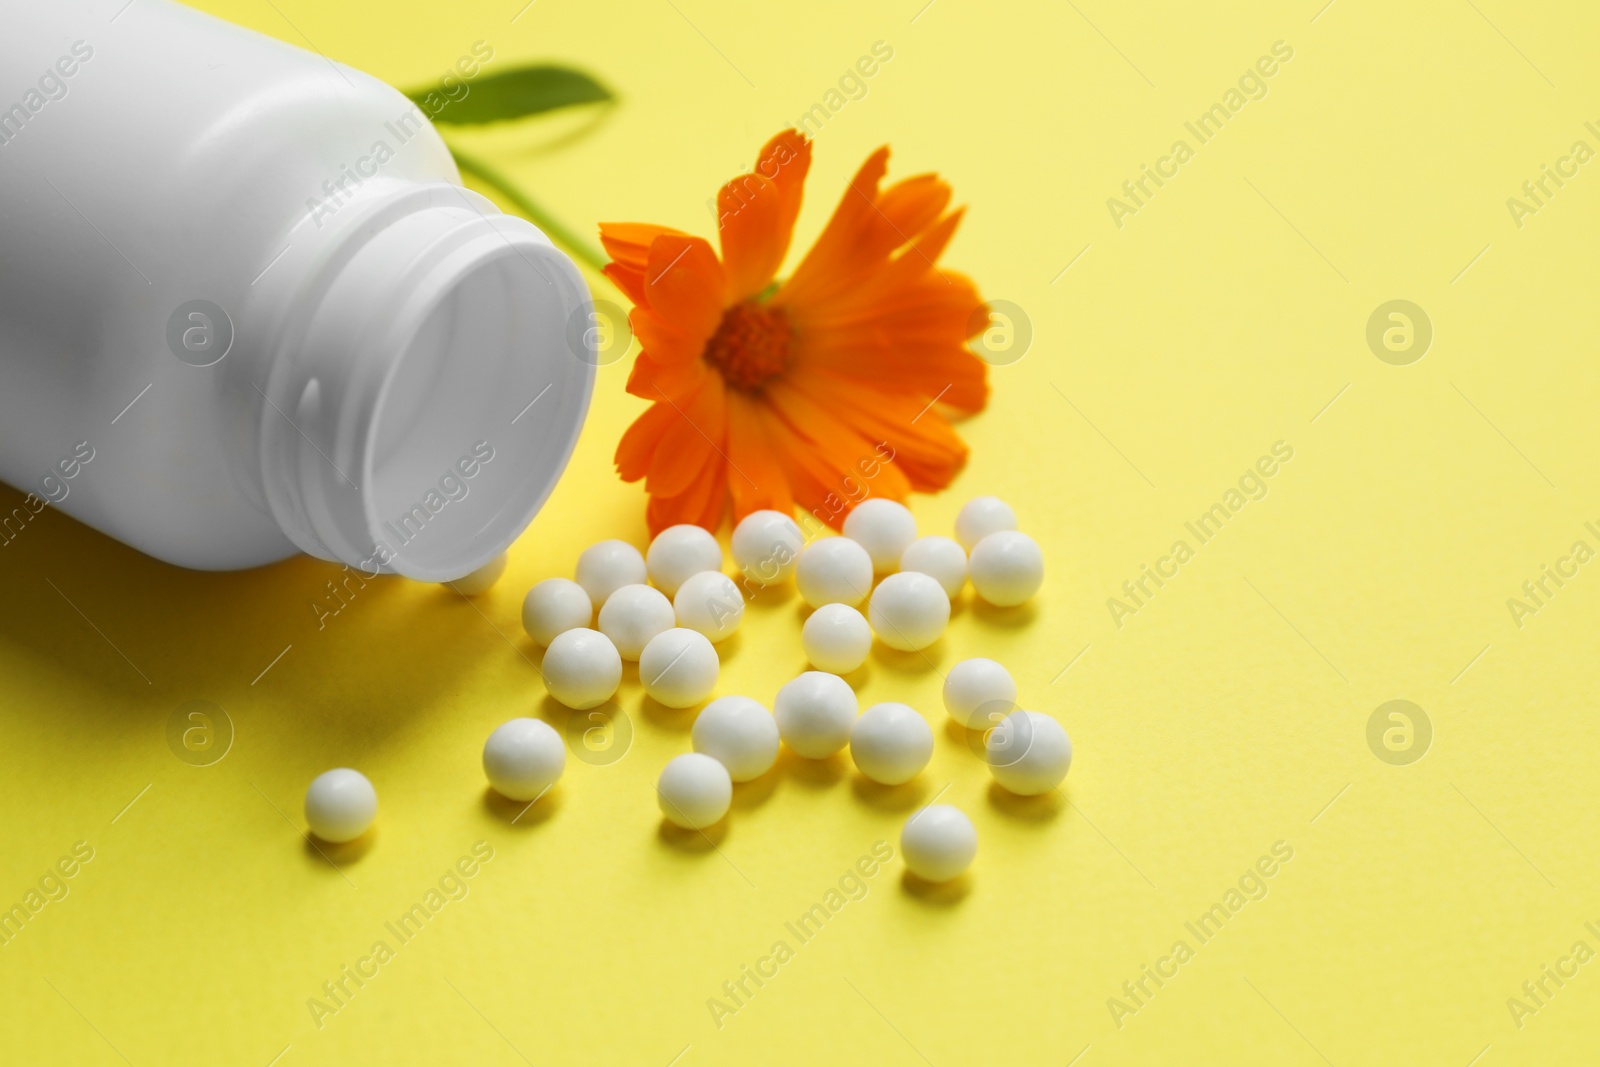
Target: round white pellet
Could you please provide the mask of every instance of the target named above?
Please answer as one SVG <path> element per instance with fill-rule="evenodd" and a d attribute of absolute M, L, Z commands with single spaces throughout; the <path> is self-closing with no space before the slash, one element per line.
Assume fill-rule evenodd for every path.
<path fill-rule="evenodd" d="M 846 537 L 826 537 L 814 541 L 801 552 L 795 569 L 795 581 L 802 597 L 812 608 L 835 603 L 854 606 L 860 604 L 871 590 L 874 570 L 871 556 L 858 542 Z"/>
<path fill-rule="evenodd" d="M 930 760 L 934 743 L 931 729 L 919 713 L 906 704 L 890 702 L 875 705 L 867 709 L 853 724 L 850 736 L 850 751 L 856 766 L 868 778 L 884 785 L 898 785 L 908 781 L 920 773 Z"/>
<path fill-rule="evenodd" d="M 703 528 L 692 524 L 681 524 L 667 528 L 655 537 L 648 549 L 646 563 L 650 579 L 669 597 L 674 596 L 684 580 L 693 574 L 709 571 L 721 571 L 723 559 L 721 548 L 714 536 Z"/>
<path fill-rule="evenodd" d="M 878 573 L 893 572 L 899 565 L 904 550 L 917 538 L 916 522 L 910 511 L 903 504 L 884 498 L 870 498 L 857 505 L 845 519 L 842 529 L 843 535 L 860 543 L 868 552 Z"/>
<path fill-rule="evenodd" d="M 565 578 L 548 578 L 536 584 L 525 597 L 522 610 L 523 626 L 531 638 L 541 646 L 548 646 L 558 634 L 571 629 L 590 626 L 594 610 L 587 593 L 577 583 Z"/>
<path fill-rule="evenodd" d="M 872 631 L 865 618 L 857 609 L 844 604 L 834 603 L 819 607 L 805 622 L 802 629 L 802 643 L 807 658 L 818 670 L 841 675 L 857 670 L 865 661 L 871 649 Z"/>
<path fill-rule="evenodd" d="M 712 825 L 725 815 L 730 805 L 732 789 L 730 774 L 723 764 L 710 756 L 698 753 L 687 753 L 674 757 L 664 768 L 657 785 L 658 804 L 667 821 L 688 829 L 700 829 Z"/>
<path fill-rule="evenodd" d="M 799 756 L 814 759 L 825 758 L 839 751 L 848 743 L 851 729 L 858 716 L 859 705 L 855 693 L 843 679 L 831 673 L 808 670 L 780 688 L 774 701 L 774 715 L 782 740 Z"/>
<path fill-rule="evenodd" d="M 377 799 L 374 787 L 364 775 L 353 769 L 341 768 L 324 772 L 310 783 L 304 799 L 304 813 L 311 833 L 322 840 L 333 843 L 344 843 L 359 837 L 373 824 L 377 809 Z"/>
<path fill-rule="evenodd" d="M 574 628 L 557 635 L 551 642 L 543 658 L 542 670 L 547 690 L 557 701 L 575 710 L 585 710 L 602 704 L 613 696 L 621 680 L 622 660 L 614 644 L 603 633 L 587 628 Z"/>
<path fill-rule="evenodd" d="M 514 801 L 531 802 L 544 794 L 562 775 L 566 760 L 566 750 L 560 735 L 544 721 L 526 717 L 510 719 L 495 729 L 486 740 L 482 754 L 483 767 L 489 783 L 500 794 Z"/>
<path fill-rule="evenodd" d="M 659 703 L 672 708 L 684 708 L 700 703 L 711 693 L 718 679 L 720 667 L 719 658 L 709 639 L 696 631 L 684 628 L 670 628 L 650 639 L 639 657 L 639 676 L 646 693 Z"/>
<path fill-rule="evenodd" d="M 1014 711 L 1018 692 L 1016 684 L 1005 667 L 991 659 L 978 657 L 960 661 L 953 666 L 946 676 L 943 688 L 943 700 L 949 716 L 962 726 L 984 731 L 997 724 L 1000 719 Z"/>
<path fill-rule="evenodd" d="M 1033 596 L 1042 585 L 1044 569 L 1042 553 L 1036 542 L 1026 534 L 1016 531 L 1000 531 L 984 537 L 972 550 L 969 562 L 969 572 L 974 587 L 980 597 L 997 606 L 1007 607 L 1022 604 Z"/>
<path fill-rule="evenodd" d="M 482 566 L 463 576 L 448 583 L 459 592 L 468 596 L 474 596 L 485 592 L 501 577 L 507 566 L 508 558 L 505 553 L 501 553 Z"/>
<path fill-rule="evenodd" d="M 579 555 L 576 567 L 576 581 L 585 591 L 594 605 L 603 605 L 612 593 L 624 585 L 645 583 L 649 577 L 643 557 L 634 546 L 619 540 L 606 540 L 591 546 Z"/>
<path fill-rule="evenodd" d="M 1008 716 L 989 732 L 985 745 L 985 755 L 994 779 L 1010 792 L 1026 796 L 1042 794 L 1056 787 L 1066 776 L 1072 760 L 1072 746 L 1066 731 L 1054 718 L 1041 713 L 1019 710 Z"/>
<path fill-rule="evenodd" d="M 744 782 L 758 777 L 773 767 L 779 748 L 779 728 L 772 714 L 756 700 L 742 696 L 724 696 L 710 702 L 697 717 L 692 730 L 692 744 L 695 751 L 713 757 L 726 767 L 733 781 Z"/>
<path fill-rule="evenodd" d="M 601 607 L 598 616 L 598 629 L 610 639 L 624 660 L 637 661 L 645 646 L 652 638 L 674 626 L 676 617 L 672 603 L 658 590 L 644 584 L 629 584 L 616 589 Z"/>
<path fill-rule="evenodd" d="M 792 575 L 804 541 L 800 528 L 790 516 L 771 510 L 761 510 L 749 514 L 736 525 L 731 540 L 731 550 L 736 564 L 751 581 L 764 585 L 781 583 Z"/>
<path fill-rule="evenodd" d="M 901 572 L 885 577 L 874 591 L 869 606 L 868 616 L 873 633 L 889 647 L 905 651 L 921 650 L 939 639 L 948 624 L 950 613 L 950 601 L 939 582 L 928 575 L 918 572 Z"/>
<path fill-rule="evenodd" d="M 967 554 L 955 540 L 939 536 L 926 536 L 918 539 L 908 546 L 901 557 L 899 567 L 901 571 L 921 572 L 935 578 L 952 601 L 960 593 L 967 579 Z"/>
<path fill-rule="evenodd" d="M 683 582 L 672 601 L 678 625 L 697 631 L 714 641 L 720 641 L 733 634 L 739 627 L 744 611 L 744 600 L 738 587 L 732 579 L 720 572 L 708 571 L 692 575 Z"/>
<path fill-rule="evenodd" d="M 936 804 L 919 810 L 908 819 L 901 833 L 901 853 L 907 868 L 914 874 L 930 882 L 946 882 L 962 874 L 970 865 L 977 851 L 977 834 L 972 822 L 965 814 L 950 805 Z"/>
<path fill-rule="evenodd" d="M 984 496 L 971 499 L 960 510 L 955 521 L 956 540 L 969 552 L 985 537 L 994 532 L 1017 530 L 1018 525 L 1014 510 L 1007 504 L 994 496 Z"/>

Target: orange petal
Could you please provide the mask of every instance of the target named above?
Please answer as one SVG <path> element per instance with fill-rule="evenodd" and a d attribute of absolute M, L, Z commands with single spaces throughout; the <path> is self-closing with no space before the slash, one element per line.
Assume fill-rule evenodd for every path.
<path fill-rule="evenodd" d="M 795 131 L 789 129 L 772 138 L 758 156 L 755 171 L 741 176 L 724 185 L 718 195 L 718 224 L 725 268 L 728 276 L 728 303 L 732 304 L 760 293 L 772 281 L 787 252 L 801 203 L 804 179 L 810 164 L 810 143 Z"/>
<path fill-rule="evenodd" d="M 803 303 L 813 290 L 826 288 L 829 273 L 850 265 L 861 233 L 868 224 L 867 217 L 872 214 L 879 184 L 887 170 L 888 149 L 885 145 L 872 153 L 854 176 L 822 233 L 784 286 L 780 298 Z"/>
<path fill-rule="evenodd" d="M 669 526 L 688 523 L 713 531 L 719 526 L 727 504 L 727 475 L 724 461 L 718 456 L 708 461 L 688 490 L 674 498 L 652 497 L 647 508 L 647 523 L 652 537 Z"/>
<path fill-rule="evenodd" d="M 730 471 L 728 484 L 732 499 L 735 523 L 753 511 L 771 509 L 787 515 L 793 512 L 793 498 L 780 461 L 764 427 L 770 416 L 762 402 L 742 392 L 730 390 L 727 395 L 727 449 Z"/>
<path fill-rule="evenodd" d="M 714 455 L 720 458 L 725 452 L 726 422 L 725 388 L 719 375 L 707 375 L 701 388 L 685 402 L 668 401 L 681 417 L 669 425 L 656 450 L 645 485 L 652 496 L 673 497 L 684 493 Z"/>
<path fill-rule="evenodd" d="M 644 280 L 645 276 L 643 270 L 614 261 L 602 268 L 602 273 L 612 281 L 627 297 L 632 304 L 639 305 L 645 302 Z"/>
<path fill-rule="evenodd" d="M 642 351 L 635 361 L 626 386 L 626 392 L 650 400 L 668 399 L 681 403 L 684 397 L 690 396 L 712 377 L 719 383 L 723 380 L 698 359 L 672 366 L 664 366 Z"/>
<path fill-rule="evenodd" d="M 725 285 L 723 269 L 709 243 L 701 238 L 665 234 L 652 242 L 646 267 L 645 290 L 650 309 L 686 337 L 703 342 L 711 337 L 721 320 Z"/>
<path fill-rule="evenodd" d="M 669 403 L 659 402 L 646 409 L 628 428 L 619 442 L 614 459 L 617 471 L 624 482 L 634 482 L 645 476 L 665 432 L 679 416 Z"/>
<path fill-rule="evenodd" d="M 673 228 L 643 223 L 601 223 L 599 227 L 601 242 L 606 252 L 613 260 L 642 271 L 647 262 L 649 249 L 656 237 L 667 235 L 682 236 L 682 232 Z"/>

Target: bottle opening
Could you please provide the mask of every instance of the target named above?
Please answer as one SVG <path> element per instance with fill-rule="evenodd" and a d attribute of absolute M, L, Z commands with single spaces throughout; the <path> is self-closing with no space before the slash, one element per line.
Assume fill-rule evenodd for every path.
<path fill-rule="evenodd" d="M 446 280 L 381 387 L 370 431 L 365 484 L 369 524 L 375 544 L 388 549 L 390 569 L 419 580 L 440 581 L 457 578 L 488 562 L 520 534 L 552 490 L 569 457 L 587 407 L 593 366 L 570 348 L 566 327 L 587 299 L 575 272 L 553 248 L 506 243 Z"/>

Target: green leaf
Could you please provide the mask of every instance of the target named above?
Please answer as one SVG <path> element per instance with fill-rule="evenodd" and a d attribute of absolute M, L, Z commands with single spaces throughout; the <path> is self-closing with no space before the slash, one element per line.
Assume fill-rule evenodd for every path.
<path fill-rule="evenodd" d="M 533 65 L 498 71 L 464 82 L 447 90 L 441 84 L 405 92 L 434 122 L 452 124 L 478 124 L 515 119 L 576 105 L 611 101 L 615 97 L 608 88 L 581 70 L 553 65 Z"/>

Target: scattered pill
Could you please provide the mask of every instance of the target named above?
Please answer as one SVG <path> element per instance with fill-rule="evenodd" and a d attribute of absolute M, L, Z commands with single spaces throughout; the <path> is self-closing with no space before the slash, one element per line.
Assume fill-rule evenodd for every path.
<path fill-rule="evenodd" d="M 501 577 L 507 566 L 508 558 L 505 553 L 501 553 L 480 567 L 463 576 L 448 583 L 459 592 L 468 596 L 475 596 L 488 590 Z"/>
<path fill-rule="evenodd" d="M 649 576 L 643 556 L 631 544 L 618 540 L 606 540 L 591 546 L 579 555 L 576 567 L 576 581 L 585 591 L 594 605 L 603 605 L 612 593 L 624 585 L 645 583 Z"/>
<path fill-rule="evenodd" d="M 712 825 L 725 815 L 731 802 L 731 780 L 729 772 L 722 763 L 710 756 L 699 753 L 687 753 L 674 757 L 664 768 L 657 785 L 658 804 L 667 821 L 688 829 L 700 829 Z"/>
<path fill-rule="evenodd" d="M 738 628 L 744 612 L 744 600 L 736 583 L 722 572 L 702 572 L 690 576 L 680 586 L 673 600 L 673 604 L 678 624 L 701 633 L 713 641 L 720 641 L 733 634 Z"/>
<path fill-rule="evenodd" d="M 1007 504 L 994 496 L 981 496 L 969 500 L 961 509 L 955 521 L 955 531 L 956 539 L 966 551 L 970 552 L 983 538 L 994 532 L 1017 530 L 1018 525 L 1014 510 Z"/>
<path fill-rule="evenodd" d="M 711 756 L 724 765 L 733 781 L 744 782 L 758 777 L 773 767 L 779 748 L 779 728 L 772 714 L 756 700 L 742 696 L 724 696 L 712 701 L 699 713 L 692 730 L 692 744 L 695 752 Z"/>
<path fill-rule="evenodd" d="M 370 781 L 358 771 L 346 767 L 325 772 L 311 782 L 305 795 L 304 812 L 311 833 L 322 840 L 332 843 L 344 843 L 359 837 L 373 824 L 377 809 L 376 791 Z"/>
<path fill-rule="evenodd" d="M 610 639 L 624 660 L 637 661 L 645 646 L 653 637 L 674 627 L 676 616 L 672 603 L 662 592 L 644 584 L 629 584 L 616 589 L 601 607 L 598 616 L 598 629 Z"/>
<path fill-rule="evenodd" d="M 784 582 L 793 574 L 797 558 L 805 541 L 799 527 L 790 516 L 771 510 L 761 510 L 749 514 L 736 525 L 731 538 L 731 549 L 735 562 L 746 577 L 757 584 L 768 585 Z"/>
<path fill-rule="evenodd" d="M 836 603 L 856 606 L 864 600 L 872 588 L 874 570 L 872 558 L 861 544 L 847 537 L 826 537 L 815 540 L 800 553 L 795 572 L 797 588 L 805 602 L 813 607 Z M 963 555 L 963 576 L 966 562 Z"/>
<path fill-rule="evenodd" d="M 839 751 L 848 743 L 851 729 L 858 715 L 859 706 L 855 693 L 843 679 L 831 673 L 808 670 L 780 688 L 774 701 L 774 715 L 782 740 L 799 756 L 814 759 L 826 758 Z"/>
<path fill-rule="evenodd" d="M 856 506 L 845 519 L 842 530 L 845 536 L 856 541 L 866 548 L 878 573 L 893 572 L 899 565 L 904 550 L 917 538 L 916 522 L 909 509 L 896 501 L 874 497 L 866 500 Z"/>
<path fill-rule="evenodd" d="M 901 851 L 907 870 L 929 882 L 945 882 L 957 877 L 969 867 L 977 851 L 977 834 L 972 822 L 965 814 L 950 805 L 937 804 L 918 810 L 908 819 L 901 833 Z"/>
<path fill-rule="evenodd" d="M 1018 691 L 1015 682 L 1005 667 L 991 659 L 979 657 L 959 661 L 947 673 L 943 688 L 943 700 L 949 716 L 962 726 L 978 730 L 989 729 L 1015 710 Z"/>
<path fill-rule="evenodd" d="M 960 593 L 967 580 L 967 555 L 960 544 L 949 538 L 938 536 L 924 536 L 911 543 L 901 556 L 899 567 L 901 571 L 921 572 L 935 578 L 952 601 Z"/>
<path fill-rule="evenodd" d="M 531 802 L 543 795 L 562 775 L 566 760 L 566 750 L 560 735 L 546 721 L 520 716 L 503 723 L 489 735 L 482 752 L 483 767 L 489 783 L 498 793 L 514 801 Z"/>
<path fill-rule="evenodd" d="M 871 648 L 872 631 L 866 619 L 856 608 L 841 603 L 825 604 L 812 613 L 802 627 L 802 643 L 808 661 L 819 670 L 840 675 L 856 670 L 865 662 Z"/>
<path fill-rule="evenodd" d="M 702 527 L 691 524 L 681 524 L 669 527 L 656 536 L 650 545 L 646 557 L 646 565 L 650 579 L 669 597 L 674 596 L 684 580 L 693 574 L 709 571 L 720 571 L 723 563 L 722 550 L 715 537 Z"/>
<path fill-rule="evenodd" d="M 706 699 L 717 684 L 720 667 L 719 658 L 709 639 L 698 632 L 687 628 L 669 628 L 650 639 L 639 656 L 639 676 L 645 692 L 659 703 L 672 708 L 690 707 Z"/>
<path fill-rule="evenodd" d="M 622 660 L 614 644 L 601 632 L 587 628 L 575 628 L 556 635 L 545 652 L 542 669 L 547 690 L 557 701 L 575 710 L 584 710 L 598 706 L 612 697 L 621 681 Z"/>
<path fill-rule="evenodd" d="M 933 734 L 926 721 L 916 710 L 902 703 L 887 702 L 870 706 L 853 724 L 850 734 L 850 753 L 857 767 L 868 778 L 884 785 L 899 785 L 912 779 L 929 763 L 933 749 Z"/>
<path fill-rule="evenodd" d="M 1056 787 L 1066 776 L 1072 760 L 1072 746 L 1066 731 L 1054 718 L 1038 712 L 1019 710 L 1003 719 L 988 735 L 985 744 L 985 755 L 994 779 L 1010 792 L 1026 796 L 1042 794 Z"/>
<path fill-rule="evenodd" d="M 932 644 L 943 634 L 950 617 L 950 601 L 939 582 L 928 575 L 918 572 L 899 572 L 884 578 L 873 592 L 869 605 L 868 618 L 875 635 L 889 647 L 905 651 L 920 650 Z"/>
<path fill-rule="evenodd" d="M 997 606 L 1007 607 L 1022 604 L 1036 594 L 1043 582 L 1043 560 L 1040 548 L 1032 538 L 1018 531 L 999 531 L 985 536 L 972 550 L 969 562 L 969 572 L 974 588 L 980 597 Z"/>
<path fill-rule="evenodd" d="M 567 630 L 589 626 L 593 618 L 594 608 L 583 588 L 573 581 L 563 578 L 548 578 L 536 584 L 525 597 L 522 610 L 523 626 L 530 637 L 541 646 L 548 646 L 557 635 Z"/>

